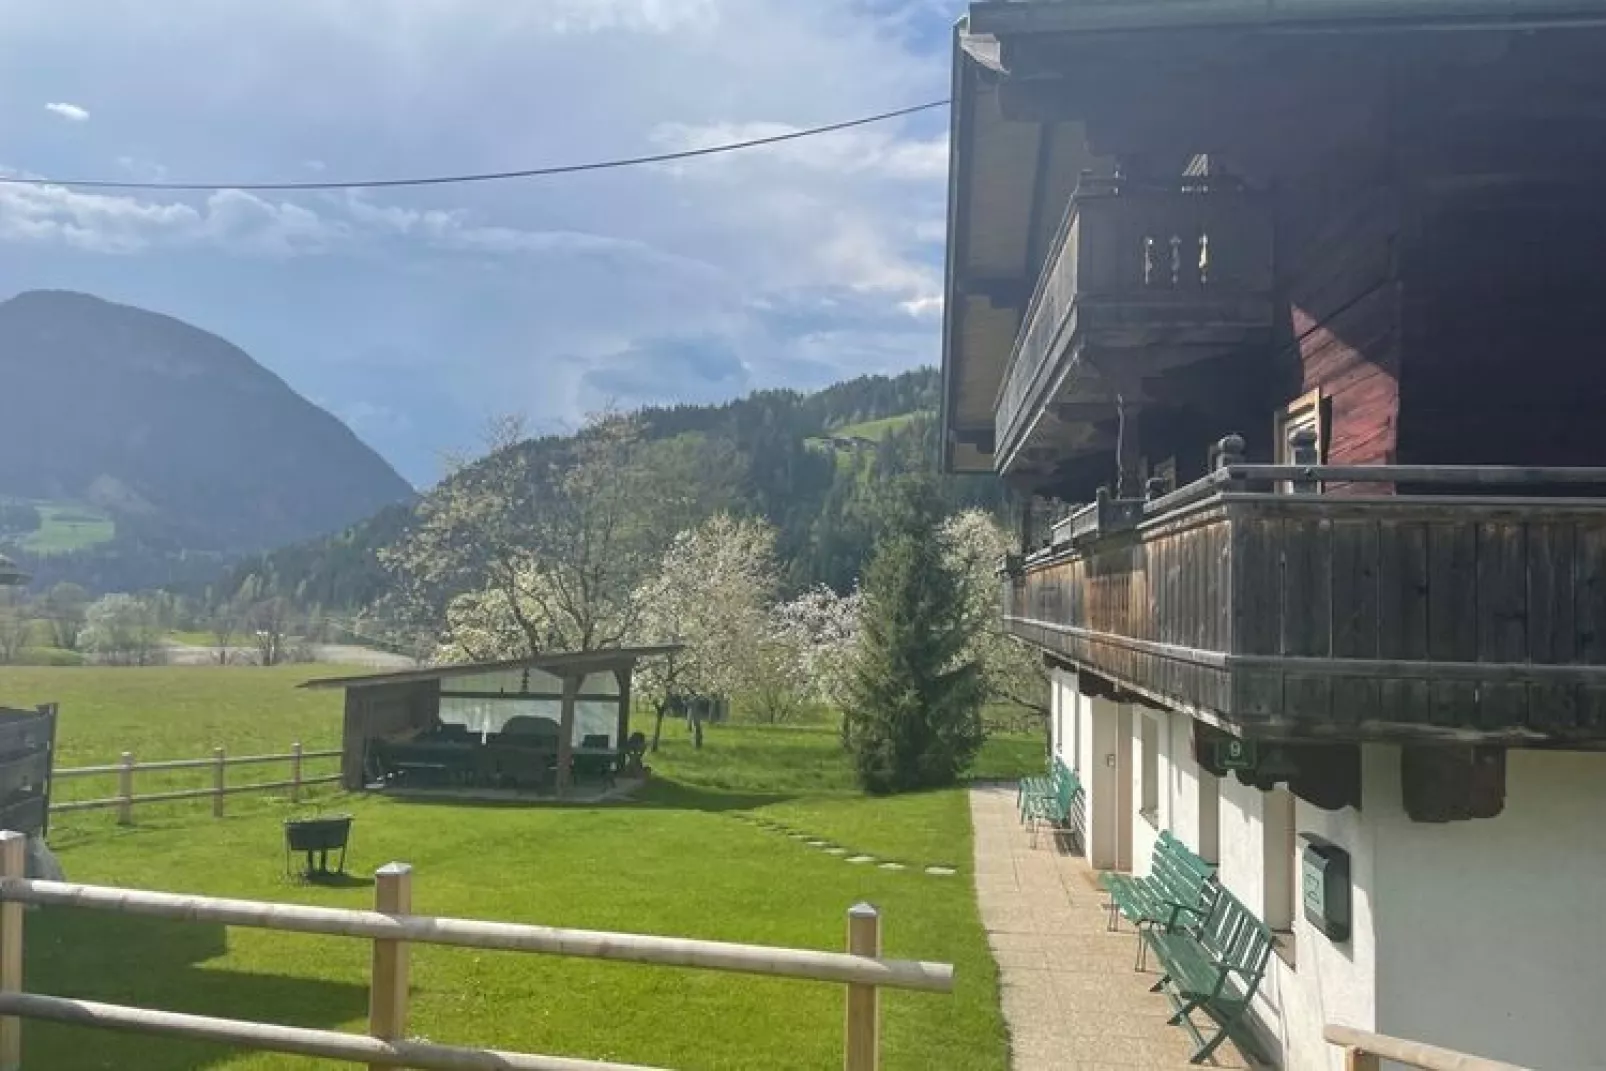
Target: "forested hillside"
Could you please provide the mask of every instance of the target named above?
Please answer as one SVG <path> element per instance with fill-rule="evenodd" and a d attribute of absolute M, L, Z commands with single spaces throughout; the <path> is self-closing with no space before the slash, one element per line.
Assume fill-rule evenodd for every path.
<path fill-rule="evenodd" d="M 796 590 L 823 583 L 841 591 L 852 587 L 869 554 L 887 483 L 900 474 L 933 470 L 936 456 L 938 373 L 927 368 L 895 377 L 867 376 L 812 394 L 768 390 L 722 405 L 647 409 L 638 415 L 641 434 L 660 455 L 681 459 L 669 468 L 692 515 L 720 510 L 767 519 L 777 529 L 777 551 L 789 588 Z M 216 598 L 243 589 L 287 596 L 302 605 L 344 612 L 373 605 L 390 591 L 393 580 L 380 561 L 380 551 L 401 539 L 415 515 L 412 507 L 393 507 L 336 536 L 297 545 L 245 561 L 212 589 Z M 996 479 L 948 477 L 939 486 L 950 507 L 1002 508 L 1004 494 Z M 520 446 L 530 471 L 541 472 L 563 464 L 574 448 L 572 436 L 531 439 Z M 839 435 L 840 430 L 876 421 L 876 439 Z"/>

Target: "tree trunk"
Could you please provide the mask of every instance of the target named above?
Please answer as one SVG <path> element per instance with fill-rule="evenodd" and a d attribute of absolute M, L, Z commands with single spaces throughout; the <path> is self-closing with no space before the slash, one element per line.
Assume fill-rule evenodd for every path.
<path fill-rule="evenodd" d="M 663 724 L 667 710 L 668 702 L 660 701 L 655 704 L 655 719 L 654 730 L 651 742 L 651 751 L 655 753 L 659 752 Z"/>

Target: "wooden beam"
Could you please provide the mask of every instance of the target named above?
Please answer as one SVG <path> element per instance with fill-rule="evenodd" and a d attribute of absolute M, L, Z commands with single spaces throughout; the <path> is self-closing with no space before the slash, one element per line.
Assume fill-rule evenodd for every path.
<path fill-rule="evenodd" d="M 970 428 L 960 427 L 952 429 L 950 433 L 952 440 L 959 444 L 971 446 L 977 449 L 981 452 L 990 454 L 996 451 L 996 435 L 994 426 L 990 426 L 983 428 Z"/>
<path fill-rule="evenodd" d="M 557 792 L 560 796 L 566 794 L 572 783 L 573 736 L 575 717 L 575 703 L 581 678 L 567 674 L 563 679 L 563 692 L 561 700 L 556 783 Z"/>
<path fill-rule="evenodd" d="M 382 939 L 373 941 L 370 992 L 369 1034 L 378 1040 L 392 1042 L 405 1038 L 409 995 L 409 948 L 405 941 L 392 939 Z M 377 870 L 375 877 L 375 912 L 395 917 L 411 915 L 411 867 L 403 863 L 391 863 Z M 371 1063 L 369 1071 L 378 1071 L 389 1064 Z"/>
<path fill-rule="evenodd" d="M 982 298 L 996 308 L 1015 309 L 1023 308 L 1030 300 L 1034 287 L 1034 281 L 1023 276 L 997 277 L 962 277 L 958 281 L 957 287 L 962 296 Z"/>
<path fill-rule="evenodd" d="M 24 985 L 24 960 L 23 949 L 25 918 L 23 904 L 7 902 L 0 905 L 0 993 L 14 995 L 22 992 Z M 26 834 L 9 829 L 0 833 L 0 878 L 26 879 Z M 21 1020 L 16 1017 L 0 1017 L 0 1071 L 21 1071 L 22 1059 Z"/>
<path fill-rule="evenodd" d="M 616 751 L 624 747 L 629 731 L 631 708 L 631 691 L 633 671 L 625 669 L 616 669 L 615 673 L 619 691 L 619 707 L 615 747 Z"/>

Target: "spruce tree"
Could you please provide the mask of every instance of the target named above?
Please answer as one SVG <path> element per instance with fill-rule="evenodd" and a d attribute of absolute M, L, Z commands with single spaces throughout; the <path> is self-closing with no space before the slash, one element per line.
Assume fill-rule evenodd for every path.
<path fill-rule="evenodd" d="M 939 535 L 942 517 L 939 496 L 929 478 L 897 486 L 865 578 L 863 629 L 845 719 L 846 736 L 860 783 L 869 792 L 883 794 L 951 784 L 970 764 L 983 740 L 980 711 L 986 693 L 981 665 L 968 656 L 976 627 L 961 577 L 946 563 Z"/>

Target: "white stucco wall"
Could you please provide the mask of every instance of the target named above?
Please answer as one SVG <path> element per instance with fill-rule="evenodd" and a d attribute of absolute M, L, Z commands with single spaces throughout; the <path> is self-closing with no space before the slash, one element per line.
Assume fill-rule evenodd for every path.
<path fill-rule="evenodd" d="M 1152 853 L 1159 829 L 1164 823 L 1166 804 L 1165 784 L 1169 780 L 1163 763 L 1157 763 L 1156 772 L 1159 789 L 1155 813 L 1142 815 L 1145 761 L 1148 749 L 1145 745 L 1145 735 L 1155 742 L 1156 759 L 1162 757 L 1158 741 L 1165 736 L 1164 727 L 1156 724 L 1164 715 L 1135 706 L 1127 707 L 1127 718 L 1130 728 L 1130 769 L 1127 773 L 1134 808 L 1130 854 L 1131 869 L 1134 874 L 1145 875 L 1149 874 Z M 1145 726 L 1150 726 L 1146 735 Z"/>
<path fill-rule="evenodd" d="M 1384 755 L 1389 774 L 1368 779 L 1364 814 L 1377 827 L 1378 1030 L 1547 1071 L 1606 1067 L 1602 1027 L 1606 1011 L 1606 927 L 1599 910 L 1606 889 L 1606 754 L 1510 750 L 1507 759 L 1507 794 L 1504 812 L 1494 819 L 1433 825 L 1409 822 L 1401 803 L 1398 748 Z"/>
<path fill-rule="evenodd" d="M 1296 833 L 1314 833 L 1346 849 L 1351 854 L 1352 928 L 1350 940 L 1336 945 L 1305 921 L 1297 903 L 1291 934 L 1294 955 L 1274 954 L 1255 1003 L 1261 1032 L 1290 1071 L 1339 1071 L 1343 1066 L 1342 1054 L 1322 1041 L 1322 1027 L 1329 1022 L 1375 1030 L 1374 1012 L 1376 933 L 1372 912 L 1375 883 L 1374 832 L 1357 809 L 1327 812 L 1296 799 L 1294 812 Z M 1266 882 L 1266 855 L 1277 846 L 1269 844 L 1264 823 L 1268 795 L 1229 776 L 1220 779 L 1219 851 L 1220 873 L 1224 885 L 1263 919 L 1276 908 L 1267 899 L 1275 894 Z M 1391 748 L 1366 748 L 1363 753 L 1363 803 L 1368 805 L 1379 781 L 1388 779 Z M 1294 874 L 1297 881 L 1297 854 L 1304 842 L 1296 840 Z"/>
<path fill-rule="evenodd" d="M 1130 782 L 1130 729 L 1121 706 L 1109 700 L 1077 694 L 1080 727 L 1072 730 L 1080 741 L 1077 767 L 1084 786 L 1087 825 L 1085 839 L 1089 864 L 1098 869 L 1123 869 L 1132 825 Z"/>
<path fill-rule="evenodd" d="M 1167 716 L 1161 739 L 1162 792 L 1161 797 L 1161 825 L 1208 861 L 1215 862 L 1218 856 L 1219 788 L 1217 778 L 1200 768 L 1193 758 L 1192 721 L 1185 714 L 1173 713 Z"/>
<path fill-rule="evenodd" d="M 1362 808 L 1330 812 L 1296 800 L 1293 827 L 1335 843 L 1350 853 L 1352 930 L 1349 941 L 1333 943 L 1304 920 L 1298 901 L 1289 937 L 1293 955 L 1275 954 L 1255 1006 L 1262 1032 L 1285 1067 L 1295 1071 L 1340 1071 L 1343 1055 L 1321 1040 L 1323 1025 L 1336 1022 L 1542 1069 L 1606 1069 L 1606 1045 L 1599 1041 L 1606 989 L 1606 927 L 1595 908 L 1606 887 L 1606 754 L 1509 751 L 1506 810 L 1496 819 L 1442 824 L 1412 823 L 1402 809 L 1399 747 L 1369 744 L 1362 749 Z M 1230 776 L 1216 780 L 1193 763 L 1189 718 L 1161 714 L 1159 823 L 1199 851 L 1212 827 L 1222 883 L 1263 918 L 1268 918 L 1267 853 L 1281 853 L 1281 841 L 1266 836 L 1267 796 Z M 1127 865 L 1145 869 L 1154 831 L 1141 817 L 1142 713 L 1074 693 L 1074 680 L 1066 708 L 1082 731 L 1067 726 L 1067 744 L 1092 791 L 1089 802 L 1094 866 L 1118 866 L 1128 844 L 1134 852 Z M 1292 862 L 1297 894 L 1297 854 L 1305 841 L 1296 837 Z"/>

